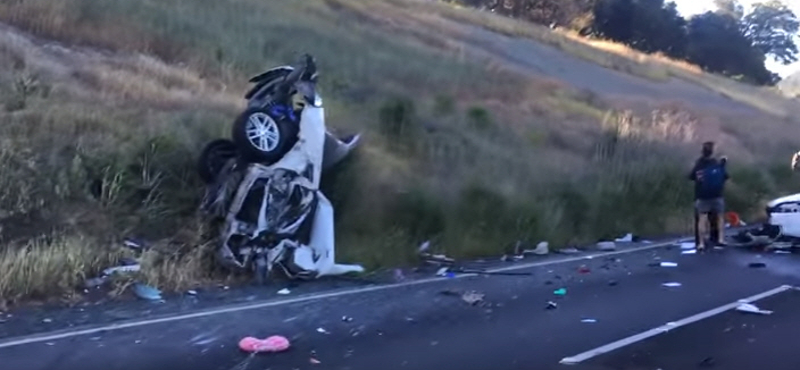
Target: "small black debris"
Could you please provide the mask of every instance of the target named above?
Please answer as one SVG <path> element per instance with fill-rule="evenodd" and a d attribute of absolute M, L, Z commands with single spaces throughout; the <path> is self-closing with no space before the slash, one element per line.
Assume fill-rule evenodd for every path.
<path fill-rule="evenodd" d="M 699 366 L 702 367 L 707 368 L 715 366 L 715 361 L 713 357 L 707 357 L 699 363 Z"/>
<path fill-rule="evenodd" d="M 608 285 L 611 286 L 617 286 L 618 284 L 618 282 L 614 280 L 612 280 L 608 282 Z"/>
<path fill-rule="evenodd" d="M 558 307 L 556 303 L 548 300 L 546 308 L 548 310 L 552 310 L 557 308 Z"/>
<path fill-rule="evenodd" d="M 754 263 L 750 263 L 749 266 L 751 268 L 765 268 L 766 266 L 766 264 L 761 262 L 752 262 Z"/>

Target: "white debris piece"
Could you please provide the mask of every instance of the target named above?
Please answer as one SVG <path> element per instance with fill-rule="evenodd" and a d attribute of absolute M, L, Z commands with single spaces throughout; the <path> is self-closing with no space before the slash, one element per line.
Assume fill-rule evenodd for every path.
<path fill-rule="evenodd" d="M 677 267 L 678 265 L 677 263 L 671 262 L 661 262 L 660 265 L 662 267 Z"/>
<path fill-rule="evenodd" d="M 690 249 L 688 250 L 683 250 L 681 253 L 681 254 L 686 255 L 696 254 L 697 252 L 697 250 L 695 249 Z"/>
<path fill-rule="evenodd" d="M 287 295 L 291 293 L 291 291 L 289 289 L 285 288 L 278 291 L 277 294 L 282 295 Z"/>
<path fill-rule="evenodd" d="M 684 243 L 680 243 L 679 245 L 682 250 L 687 250 L 696 249 L 696 246 L 694 242 L 682 242 Z"/>
<path fill-rule="evenodd" d="M 545 241 L 541 241 L 543 242 L 538 243 L 535 249 L 529 252 L 536 255 L 545 255 L 549 253 L 549 243 Z"/>
<path fill-rule="evenodd" d="M 449 268 L 447 267 L 442 267 L 436 272 L 436 276 L 440 276 L 441 277 L 446 276 L 449 271 Z"/>
<path fill-rule="evenodd" d="M 765 315 L 769 315 L 773 313 L 773 311 L 763 310 L 760 309 L 756 306 L 750 303 L 741 303 L 740 305 L 736 307 L 736 310 L 742 312 L 749 313 L 753 313 Z"/>
<path fill-rule="evenodd" d="M 681 283 L 677 282 L 670 282 L 662 284 L 662 286 L 667 287 L 681 287 L 682 285 Z"/>
<path fill-rule="evenodd" d="M 633 242 L 633 235 L 630 233 L 626 234 L 626 235 L 615 240 L 615 242 L 622 243 L 628 243 Z"/>

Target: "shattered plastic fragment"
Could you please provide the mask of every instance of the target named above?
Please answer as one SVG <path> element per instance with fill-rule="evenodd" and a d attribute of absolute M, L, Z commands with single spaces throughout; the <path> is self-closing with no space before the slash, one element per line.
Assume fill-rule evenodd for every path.
<path fill-rule="evenodd" d="M 405 280 L 405 277 L 402 270 L 398 268 L 394 270 L 394 279 L 397 283 L 398 282 Z"/>
<path fill-rule="evenodd" d="M 616 242 L 623 243 L 629 243 L 633 241 L 633 235 L 630 233 L 629 233 L 624 236 L 615 240 Z"/>
<path fill-rule="evenodd" d="M 665 287 L 678 287 L 682 286 L 682 284 L 677 282 L 670 282 L 662 284 Z"/>
<path fill-rule="evenodd" d="M 769 315 L 773 313 L 773 311 L 763 310 L 760 309 L 756 306 L 752 304 L 748 303 L 742 303 L 735 309 L 738 311 L 748 313 L 753 313 L 765 315 Z"/>
<path fill-rule="evenodd" d="M 471 305 L 474 305 L 483 301 L 485 296 L 484 294 L 472 291 L 468 292 L 465 292 L 461 297 L 465 302 Z"/>
<path fill-rule="evenodd" d="M 291 293 L 291 291 L 289 289 L 285 288 L 278 291 L 277 294 L 282 295 L 287 295 Z"/>
<path fill-rule="evenodd" d="M 697 252 L 697 250 L 695 249 L 690 249 L 688 250 L 684 250 L 680 253 L 684 255 L 696 254 Z"/>
<path fill-rule="evenodd" d="M 272 336 L 262 340 L 252 337 L 246 337 L 239 341 L 239 348 L 244 351 L 250 353 L 273 352 L 281 352 L 287 350 L 290 345 L 289 340 L 281 336 Z"/>
<path fill-rule="evenodd" d="M 133 286 L 133 292 L 140 298 L 146 300 L 154 301 L 162 299 L 161 291 L 156 288 L 144 284 L 138 283 Z"/>
<path fill-rule="evenodd" d="M 548 300 L 546 308 L 548 310 L 552 310 L 557 308 L 558 307 L 556 303 Z"/>
<path fill-rule="evenodd" d="M 197 291 L 193 290 L 188 290 L 187 293 L 188 295 L 195 296 L 198 294 Z"/>
<path fill-rule="evenodd" d="M 586 274 L 590 272 L 590 269 L 585 265 L 583 265 L 578 268 L 578 272 L 582 274 Z"/>
<path fill-rule="evenodd" d="M 684 243 L 680 243 L 680 247 L 683 251 L 684 250 L 696 249 L 696 246 L 694 242 L 682 242 Z"/>
<path fill-rule="evenodd" d="M 538 243 L 535 249 L 529 252 L 536 255 L 545 255 L 549 253 L 549 243 L 545 241 L 541 241 L 543 242 Z"/>
<path fill-rule="evenodd" d="M 678 265 L 677 263 L 669 262 L 661 262 L 660 265 L 662 267 L 677 267 Z"/>
<path fill-rule="evenodd" d="M 318 360 L 312 357 L 310 359 L 310 363 L 313 364 L 320 364 L 322 363 Z"/>
<path fill-rule="evenodd" d="M 554 291 L 555 296 L 556 295 L 563 296 L 567 294 L 567 290 L 565 288 L 561 288 Z"/>
<path fill-rule="evenodd" d="M 329 332 L 323 328 L 322 327 L 318 327 L 320 328 L 317 328 L 317 332 L 323 334 L 330 334 L 330 332 Z"/>
<path fill-rule="evenodd" d="M 446 276 L 449 270 L 449 268 L 447 267 L 442 267 L 436 272 L 436 276 Z"/>
<path fill-rule="evenodd" d="M 582 319 L 581 322 L 584 323 L 595 323 L 598 321 L 595 319 Z"/>
<path fill-rule="evenodd" d="M 130 265 L 118 266 L 106 269 L 103 272 L 104 275 L 109 276 L 115 273 L 120 272 L 136 272 L 140 271 L 140 267 L 139 263 L 134 265 Z"/>
<path fill-rule="evenodd" d="M 418 253 L 423 253 L 427 252 L 430 248 L 431 243 L 429 242 L 431 241 L 424 241 L 418 248 Z"/>

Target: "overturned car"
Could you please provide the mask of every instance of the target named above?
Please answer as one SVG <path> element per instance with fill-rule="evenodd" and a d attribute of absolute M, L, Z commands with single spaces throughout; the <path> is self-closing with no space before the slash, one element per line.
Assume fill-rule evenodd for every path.
<path fill-rule="evenodd" d="M 358 144 L 360 136 L 356 135 L 340 139 L 326 129 L 323 102 L 316 88 L 318 76 L 314 59 L 307 54 L 298 65 L 276 67 L 249 80 L 256 85 L 244 96 L 248 102 L 247 109 L 235 120 L 232 130 L 232 140 L 218 139 L 206 145 L 198 160 L 198 173 L 208 186 L 201 209 L 221 224 L 217 257 L 225 267 L 254 272 L 259 281 L 264 282 L 276 267 L 291 278 L 311 279 L 323 276 L 363 271 L 362 266 L 335 264 L 333 207 L 319 188 L 322 174 L 346 157 Z"/>

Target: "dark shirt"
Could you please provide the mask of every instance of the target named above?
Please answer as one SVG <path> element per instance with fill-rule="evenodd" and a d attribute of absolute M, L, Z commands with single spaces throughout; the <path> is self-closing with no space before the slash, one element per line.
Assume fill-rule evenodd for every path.
<path fill-rule="evenodd" d="M 697 172 L 701 171 L 710 166 L 717 165 L 721 162 L 713 157 L 700 157 L 696 162 L 692 170 L 689 175 L 689 179 L 695 183 L 695 200 L 705 200 L 714 199 L 722 197 L 722 194 L 702 194 L 700 183 L 697 178 Z M 728 180 L 730 178 L 726 170 L 725 173 L 725 180 Z"/>

